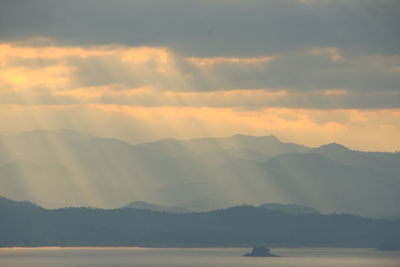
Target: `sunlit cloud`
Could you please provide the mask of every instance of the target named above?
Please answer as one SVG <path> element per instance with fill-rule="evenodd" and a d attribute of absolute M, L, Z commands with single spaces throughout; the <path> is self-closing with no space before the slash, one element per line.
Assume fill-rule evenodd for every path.
<path fill-rule="evenodd" d="M 192 63 L 198 66 L 207 66 L 211 65 L 227 63 L 228 64 L 262 64 L 267 63 L 274 60 L 276 58 L 272 56 L 266 56 L 264 57 L 257 57 L 247 58 L 241 57 L 243 58 L 235 57 L 218 57 L 206 58 L 190 57 L 186 58 L 187 61 Z"/>
<path fill-rule="evenodd" d="M 0 47 L 0 78 L 0 105 L 2 122 L 1 131 L 20 131 L 32 129 L 42 129 L 69 128 L 107 136 L 117 137 L 132 142 L 148 141 L 166 137 L 186 138 L 208 136 L 223 136 L 238 133 L 261 135 L 274 134 L 294 142 L 316 145 L 331 141 L 343 142 L 351 147 L 363 149 L 393 150 L 400 146 L 397 142 L 399 129 L 398 112 L 400 101 L 400 92 L 395 85 L 399 78 L 396 71 L 400 64 L 400 56 L 376 55 L 355 56 L 341 54 L 335 47 L 317 47 L 277 54 L 254 57 L 192 57 L 183 55 L 164 47 L 132 47 L 117 45 L 81 46 L 57 46 L 53 44 L 38 46 L 21 45 L 16 43 L 3 43 Z M 373 141 L 378 136 L 386 136 L 387 143 Z M 366 138 L 351 138 L 360 134 Z M 381 86 L 375 88 L 372 80 Z M 377 118 L 384 115 L 385 121 Z"/>
<path fill-rule="evenodd" d="M 71 80 L 70 75 L 72 71 L 71 67 L 63 65 L 55 65 L 53 66 L 38 68 L 34 69 L 25 67 L 6 68 L 0 71 L 0 86 L 2 87 L 11 88 L 22 93 L 29 91 L 36 87 L 42 87 L 53 90 L 62 89 L 68 86 Z"/>
<path fill-rule="evenodd" d="M 328 48 L 317 49 L 313 49 L 309 50 L 309 53 L 315 55 L 324 55 L 328 56 L 331 60 L 335 62 L 344 60 L 344 58 L 339 52 L 336 48 L 332 47 L 326 47 Z"/>
<path fill-rule="evenodd" d="M 0 60 L 2 67 L 1 73 L 3 80 L 11 85 L 21 85 L 28 80 L 32 80 L 32 87 L 37 87 L 41 82 L 62 89 L 74 89 L 86 87 L 105 86 L 113 86 L 118 89 L 124 87 L 151 87 L 161 91 L 213 91 L 276 88 L 284 88 L 290 91 L 303 90 L 301 91 L 330 90 L 334 88 L 343 88 L 350 91 L 358 90 L 379 91 L 398 91 L 397 85 L 399 81 L 397 71 L 400 67 L 400 56 L 377 55 L 353 56 L 344 56 L 335 47 L 324 47 L 294 51 L 284 54 L 268 55 L 256 57 L 185 57 L 166 48 L 158 47 L 97 46 L 83 47 L 30 47 L 13 44 L 2 44 L 0 48 L 1 53 Z M 64 88 L 68 82 L 69 88 Z M 52 79 L 53 85 L 49 84 Z"/>
<path fill-rule="evenodd" d="M 116 48 L 112 46 L 101 46 L 81 48 L 82 47 L 59 47 L 55 46 L 35 47 L 21 46 L 21 44 L 4 43 L 0 45 L 1 58 L 4 60 L 6 58 L 13 58 L 36 59 L 62 59 L 68 57 L 73 57 L 86 58 L 96 56 L 102 56 L 110 54 L 113 54 L 117 52 Z"/>
<path fill-rule="evenodd" d="M 325 90 L 323 93 L 325 94 L 323 95 L 334 96 L 347 95 L 349 92 L 347 90 L 341 89 L 338 89 L 334 90 Z"/>

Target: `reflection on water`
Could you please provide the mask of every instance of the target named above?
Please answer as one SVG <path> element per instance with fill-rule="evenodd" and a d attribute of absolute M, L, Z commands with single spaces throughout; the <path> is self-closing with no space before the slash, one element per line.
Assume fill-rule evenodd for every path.
<path fill-rule="evenodd" d="M 389 267 L 400 266 L 400 252 L 385 252 L 372 249 L 315 248 L 279 248 L 271 249 L 273 253 L 283 256 L 278 258 L 253 258 L 240 256 L 249 251 L 249 248 L 213 248 L 191 249 L 181 249 L 125 248 L 0 248 L 0 267 L 30 267 L 67 266 L 71 267 L 96 266 L 121 266 L 150 267 L 161 266 L 170 267 L 177 266 L 200 267 L 258 266 L 281 267 L 309 267 L 313 266 L 334 267 L 338 266 L 349 267 Z"/>

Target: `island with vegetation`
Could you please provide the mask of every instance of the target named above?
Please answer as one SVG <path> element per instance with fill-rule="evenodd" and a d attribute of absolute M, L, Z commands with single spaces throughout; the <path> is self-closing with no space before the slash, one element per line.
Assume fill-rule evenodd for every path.
<path fill-rule="evenodd" d="M 254 246 L 251 252 L 244 255 L 242 256 L 251 257 L 278 257 L 278 255 L 276 255 L 270 252 L 270 251 L 271 250 L 264 246 Z"/>

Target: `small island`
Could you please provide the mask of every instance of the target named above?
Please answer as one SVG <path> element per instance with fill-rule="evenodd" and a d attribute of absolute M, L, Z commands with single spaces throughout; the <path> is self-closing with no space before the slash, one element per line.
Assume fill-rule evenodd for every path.
<path fill-rule="evenodd" d="M 242 256 L 251 257 L 279 257 L 278 255 L 272 254 L 268 248 L 264 246 L 254 246 L 251 252 L 244 255 Z"/>

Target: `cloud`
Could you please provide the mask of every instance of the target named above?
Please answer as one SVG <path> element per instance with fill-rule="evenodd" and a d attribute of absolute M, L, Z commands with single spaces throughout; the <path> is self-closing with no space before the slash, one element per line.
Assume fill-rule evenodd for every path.
<path fill-rule="evenodd" d="M 0 12 L 0 23 L 1 41 L 16 41 L 37 36 L 50 37 L 63 44 L 76 45 L 96 45 L 100 43 L 120 43 L 130 46 L 159 46 L 182 52 L 185 56 L 208 57 L 251 57 L 267 54 L 303 49 L 310 46 L 325 47 L 337 47 L 343 51 L 351 51 L 355 53 L 384 54 L 397 53 L 400 46 L 399 21 L 399 0 L 361 0 L 341 1 L 335 0 L 313 1 L 279 0 L 281 1 L 244 0 L 134 0 L 130 1 L 116 0 L 111 2 L 106 0 L 71 0 L 67 1 L 53 0 L 34 0 L 27 2 L 11 0 L 2 0 Z"/>
<path fill-rule="evenodd" d="M 399 74 L 400 55 L 371 54 L 358 56 L 346 53 L 335 47 L 309 47 L 284 53 L 268 54 L 255 57 L 189 57 L 165 47 L 134 47 L 118 45 L 80 46 L 64 46 L 49 44 L 38 46 L 4 43 L 0 47 L 0 131 L 15 131 L 39 129 L 70 128 L 100 135 L 121 138 L 132 142 L 149 141 L 160 138 L 171 137 L 182 138 L 231 135 L 237 133 L 260 135 L 275 134 L 287 140 L 312 145 L 334 141 L 343 143 L 355 148 L 373 150 L 399 150 L 400 108 Z"/>
<path fill-rule="evenodd" d="M 309 50 L 309 53 L 315 55 L 324 55 L 328 56 L 331 60 L 335 62 L 342 61 L 344 60 L 344 58 L 339 52 L 336 48 L 332 47 L 325 47 L 327 48 L 317 49 L 313 49 Z"/>
<path fill-rule="evenodd" d="M 21 103 L 22 99 L 25 104 L 44 105 L 65 103 L 100 104 L 112 104 L 138 106 L 177 106 L 258 108 L 275 107 L 342 109 L 370 109 L 397 108 L 400 104 L 400 77 L 397 72 L 400 67 L 400 56 L 374 55 L 357 56 L 345 55 L 333 47 L 316 47 L 284 54 L 267 55 L 258 57 L 185 57 L 169 49 L 161 47 L 95 46 L 85 47 L 53 46 L 32 47 L 13 44 L 0 44 L 1 79 L 0 92 L 3 103 Z"/>
<path fill-rule="evenodd" d="M 36 87 L 43 87 L 47 89 L 53 90 L 57 90 L 61 88 L 64 88 L 68 85 L 71 71 L 71 68 L 63 65 L 55 65 L 47 67 L 39 68 L 34 68 L 34 69 L 20 66 L 22 67 L 8 68 L 0 71 L 0 87 L 11 87 L 18 91 L 21 91 L 21 93 L 31 90 Z"/>
<path fill-rule="evenodd" d="M 197 57 L 190 57 L 186 58 L 187 61 L 194 64 L 195 65 L 201 67 L 213 66 L 219 64 L 263 64 L 274 60 L 274 57 L 270 56 L 266 56 L 264 57 L 251 57 L 247 58 L 243 57 L 242 58 L 236 57 L 211 57 L 207 58 L 205 57 L 201 58 Z"/>

